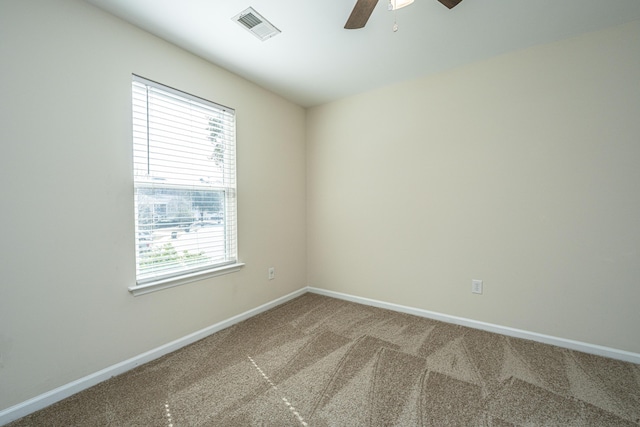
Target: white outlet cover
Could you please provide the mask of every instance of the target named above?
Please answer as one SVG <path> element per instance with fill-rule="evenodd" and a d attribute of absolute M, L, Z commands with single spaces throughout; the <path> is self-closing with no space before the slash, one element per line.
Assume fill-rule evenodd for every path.
<path fill-rule="evenodd" d="M 483 292 L 483 281 L 481 280 L 472 279 L 472 293 L 478 294 L 482 294 Z"/>

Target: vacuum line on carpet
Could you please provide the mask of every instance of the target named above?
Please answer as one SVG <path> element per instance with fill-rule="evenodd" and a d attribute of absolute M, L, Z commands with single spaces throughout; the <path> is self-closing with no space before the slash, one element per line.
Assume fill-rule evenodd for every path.
<path fill-rule="evenodd" d="M 281 399 L 291 412 L 298 420 L 302 426 L 308 426 L 308 423 L 305 422 L 303 418 L 292 404 L 289 402 L 287 398 L 283 396 Z M 278 388 L 250 356 L 247 356 L 253 365 L 257 370 L 275 391 L 278 391 Z"/>

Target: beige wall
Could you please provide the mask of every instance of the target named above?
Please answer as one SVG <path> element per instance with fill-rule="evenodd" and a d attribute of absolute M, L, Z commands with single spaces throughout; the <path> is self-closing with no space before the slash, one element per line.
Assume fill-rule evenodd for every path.
<path fill-rule="evenodd" d="M 0 380 L 0 410 L 137 355 L 296 290 L 306 285 L 304 110 L 244 80 L 122 22 L 85 3 L 73 0 L 3 0 L 0 4 Z M 247 264 L 240 272 L 134 298 L 126 289 L 135 282 L 130 89 L 132 72 L 231 107 L 237 111 L 240 260 Z M 267 267 L 276 266 L 276 280 L 267 281 Z"/>
<path fill-rule="evenodd" d="M 624 26 L 510 54 L 434 76 L 400 84 L 310 109 L 307 115 L 308 285 L 524 330 L 640 353 L 640 90 L 640 21 Z M 484 279 L 485 291 L 481 297 L 470 293 L 472 279 Z"/>

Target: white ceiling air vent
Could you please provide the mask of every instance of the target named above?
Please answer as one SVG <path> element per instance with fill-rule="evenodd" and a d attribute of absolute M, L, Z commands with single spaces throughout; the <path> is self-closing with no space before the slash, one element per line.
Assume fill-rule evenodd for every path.
<path fill-rule="evenodd" d="M 253 9 L 250 7 L 248 8 L 232 18 L 234 20 L 261 40 L 264 41 L 282 32 Z"/>

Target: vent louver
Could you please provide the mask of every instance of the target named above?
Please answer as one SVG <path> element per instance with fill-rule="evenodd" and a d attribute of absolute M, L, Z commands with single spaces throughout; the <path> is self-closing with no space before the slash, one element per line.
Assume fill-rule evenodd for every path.
<path fill-rule="evenodd" d="M 264 41 L 280 33 L 281 31 L 254 10 L 254 9 L 250 7 L 232 18 L 235 21 L 261 40 Z"/>
<path fill-rule="evenodd" d="M 241 23 L 250 29 L 257 25 L 262 23 L 263 22 L 252 13 L 248 13 L 245 15 L 241 16 L 237 21 Z"/>

